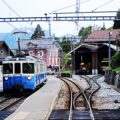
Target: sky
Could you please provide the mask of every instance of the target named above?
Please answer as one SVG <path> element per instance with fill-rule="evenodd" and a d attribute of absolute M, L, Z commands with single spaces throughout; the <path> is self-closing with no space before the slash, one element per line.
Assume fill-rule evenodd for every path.
<path fill-rule="evenodd" d="M 76 0 L 0 0 L 0 9 L 1 7 L 0 17 L 19 17 L 17 16 L 26 17 L 42 17 L 46 16 L 43 14 L 47 13 L 49 16 L 50 14 L 48 13 L 50 13 L 54 11 L 59 12 L 75 12 L 75 8 Z M 120 7 L 120 0 L 80 0 L 80 11 L 84 12 L 85 11 L 117 11 Z M 55 22 L 51 21 L 51 33 L 54 34 L 56 35 L 54 36 L 62 36 L 68 34 L 72 34 L 77 35 L 78 33 L 77 28 L 75 24 L 75 22 Z M 10 25 L 7 23 L 0 23 L 0 33 L 9 32 L 10 32 L 15 28 L 13 27 L 19 28 L 24 27 L 35 28 L 37 24 L 40 24 L 43 30 L 48 30 L 48 23 L 46 22 L 33 22 L 32 24 L 30 23 L 22 23 L 18 22 L 20 23 L 9 23 L 12 25 Z M 79 29 L 84 26 L 85 27 L 90 25 L 94 26 L 93 25 L 101 26 L 103 25 L 103 21 L 99 22 L 92 21 L 90 22 L 80 21 L 79 24 Z M 108 21 L 104 23 L 107 28 L 112 26 L 113 24 L 112 20 L 111 22 Z M 86 15 L 82 14 L 80 15 L 84 16 Z M 68 6 L 72 6 L 73 7 L 68 7 Z M 67 9 L 62 9 L 62 8 L 66 8 Z M 13 11 L 14 9 L 14 13 Z"/>

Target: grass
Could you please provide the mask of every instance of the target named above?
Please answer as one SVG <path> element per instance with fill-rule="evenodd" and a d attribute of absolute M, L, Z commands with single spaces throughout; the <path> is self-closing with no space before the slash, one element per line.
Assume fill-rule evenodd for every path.
<path fill-rule="evenodd" d="M 112 68 L 108 66 L 108 67 L 103 68 L 106 70 L 112 70 Z"/>
<path fill-rule="evenodd" d="M 64 72 L 62 73 L 70 74 L 73 72 L 70 70 L 64 70 Z"/>

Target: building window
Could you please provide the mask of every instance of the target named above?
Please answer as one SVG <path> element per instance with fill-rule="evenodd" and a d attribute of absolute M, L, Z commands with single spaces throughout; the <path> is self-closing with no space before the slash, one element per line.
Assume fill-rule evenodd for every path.
<path fill-rule="evenodd" d="M 39 51 L 38 53 L 41 58 L 43 55 L 43 51 Z"/>
<path fill-rule="evenodd" d="M 2 50 L 0 50 L 0 54 L 4 54 L 4 51 Z"/>
<path fill-rule="evenodd" d="M 29 51 L 29 55 L 32 55 L 33 53 L 33 51 Z"/>

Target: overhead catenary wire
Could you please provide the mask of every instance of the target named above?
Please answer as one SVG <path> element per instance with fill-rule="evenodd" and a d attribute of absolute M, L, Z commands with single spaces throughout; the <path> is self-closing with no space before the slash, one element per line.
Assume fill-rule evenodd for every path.
<path fill-rule="evenodd" d="M 103 7 L 108 4 L 112 2 L 114 0 L 110 0 L 105 3 L 96 8 L 92 10 L 92 12 L 98 9 Z"/>
<path fill-rule="evenodd" d="M 1 0 L 9 9 L 19 17 L 22 17 L 9 5 L 5 0 Z M 14 28 L 17 28 L 15 27 L 9 23 L 8 24 Z M 28 23 L 30 26 L 32 25 Z"/>
<path fill-rule="evenodd" d="M 76 4 L 72 4 L 72 5 L 67 6 L 53 11 L 48 14 L 50 14 L 54 13 L 58 11 L 70 8 L 76 6 Z M 85 0 L 82 2 L 79 3 L 81 4 L 89 1 L 91 0 Z"/>
<path fill-rule="evenodd" d="M 1 1 L 10 9 L 15 12 L 4 0 Z M 17 28 L 15 26 L 8 22 L 6 23 L 12 27 L 13 28 Z M 17 14 L 17 13 L 16 12 L 16 14 Z"/>

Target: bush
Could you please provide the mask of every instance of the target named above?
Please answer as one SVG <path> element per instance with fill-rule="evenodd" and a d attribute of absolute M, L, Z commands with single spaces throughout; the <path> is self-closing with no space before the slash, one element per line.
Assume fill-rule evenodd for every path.
<path fill-rule="evenodd" d="M 112 57 L 111 64 L 111 68 L 114 69 L 120 67 L 120 52 L 116 52 L 114 56 Z"/>

